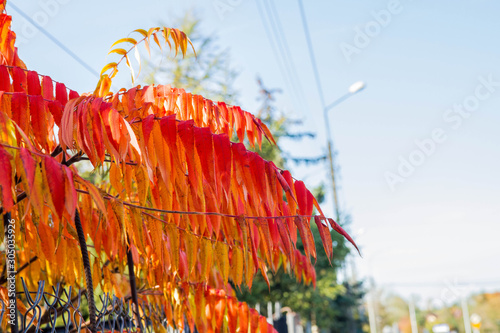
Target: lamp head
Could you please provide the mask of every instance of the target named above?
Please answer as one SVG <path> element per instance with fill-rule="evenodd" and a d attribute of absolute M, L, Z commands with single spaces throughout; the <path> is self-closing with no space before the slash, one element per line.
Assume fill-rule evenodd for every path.
<path fill-rule="evenodd" d="M 354 94 L 362 90 L 366 87 L 365 83 L 362 81 L 358 81 L 350 86 L 348 90 L 349 90 L 349 93 Z"/>

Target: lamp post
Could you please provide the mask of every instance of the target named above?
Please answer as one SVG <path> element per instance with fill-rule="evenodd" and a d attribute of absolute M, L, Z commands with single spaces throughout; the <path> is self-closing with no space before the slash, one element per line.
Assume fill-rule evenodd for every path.
<path fill-rule="evenodd" d="M 328 111 L 344 101 L 362 90 L 366 87 L 365 82 L 359 81 L 350 86 L 347 93 L 342 96 L 327 106 L 325 106 L 323 111 L 324 115 L 324 120 L 326 129 L 327 137 L 328 156 L 332 186 L 336 218 L 337 221 L 340 225 L 340 214 L 338 200 L 335 177 L 334 157 L 333 152 L 333 143 L 329 121 L 328 115 Z"/>

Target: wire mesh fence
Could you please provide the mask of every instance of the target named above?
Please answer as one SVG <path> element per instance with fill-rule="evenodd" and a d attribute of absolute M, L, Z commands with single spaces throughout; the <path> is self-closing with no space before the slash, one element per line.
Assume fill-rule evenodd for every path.
<path fill-rule="evenodd" d="M 60 284 L 46 290 L 46 285 L 44 281 L 39 281 L 37 291 L 30 291 L 22 278 L 22 291 L 17 291 L 18 307 L 17 314 L 9 309 L 7 304 L 0 299 L 0 331 L 9 323 L 17 318 L 19 333 L 72 333 L 87 332 L 89 325 L 88 301 L 85 289 L 74 290 L 71 286 L 62 288 Z M 139 302 L 138 316 L 135 307 L 130 299 L 122 299 L 109 294 L 96 295 L 96 310 L 97 331 L 123 333 L 144 332 L 153 333 L 161 326 L 168 332 L 173 332 L 172 328 L 167 326 L 166 315 L 164 309 L 152 305 L 146 302 Z"/>

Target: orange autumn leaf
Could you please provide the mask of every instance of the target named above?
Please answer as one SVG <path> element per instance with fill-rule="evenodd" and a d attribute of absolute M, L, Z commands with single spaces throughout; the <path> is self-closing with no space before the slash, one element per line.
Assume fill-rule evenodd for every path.
<path fill-rule="evenodd" d="M 80 216 L 84 241 L 91 245 L 93 286 L 125 297 L 131 293 L 126 276 L 127 256 L 132 257 L 137 285 L 142 286 L 140 298 L 152 306 L 164 309 L 168 325 L 179 328 L 196 327 L 199 332 L 272 332 L 265 318 L 236 299 L 231 286 L 252 286 L 255 274 L 262 274 L 269 284 L 268 271 L 283 266 L 301 282 L 315 284 L 315 273 L 312 259 L 317 255 L 310 224 L 311 218 L 315 219 L 325 251 L 330 258 L 333 250 L 329 228 L 322 222 L 326 220 L 316 200 L 303 182 L 294 179 L 289 171 L 280 169 L 247 148 L 261 145 L 263 138 L 275 143 L 271 133 L 262 121 L 240 107 L 210 100 L 200 95 L 166 85 L 139 86 L 110 93 L 112 80 L 122 63 L 130 68 L 133 78 L 137 76 L 130 56 L 141 43 L 149 53 L 151 46 L 167 47 L 184 55 L 190 44 L 189 38 L 180 30 L 169 28 L 137 29 L 132 36 L 117 41 L 109 52 L 117 59 L 104 66 L 94 92 L 78 93 L 44 75 L 27 69 L 14 48 L 15 35 L 10 29 L 11 18 L 5 13 L 5 0 L 0 7 L 0 198 L 2 213 L 9 212 L 18 219 L 25 218 L 26 227 L 20 231 L 17 254 L 21 265 L 37 254 L 37 273 L 25 277 L 72 284 L 82 289 L 84 280 L 75 217 Z M 85 179 L 79 164 L 83 160 L 90 161 L 91 176 Z M 333 221 L 329 220 L 331 227 L 355 244 L 348 234 Z M 304 253 L 297 250 L 297 229 L 305 249 Z M 154 327 L 162 327 L 159 320 L 153 319 Z M 99 180 L 100 171 L 107 176 Z M 313 216 L 314 206 L 320 214 Z M 230 141 L 237 136 L 239 142 Z"/>

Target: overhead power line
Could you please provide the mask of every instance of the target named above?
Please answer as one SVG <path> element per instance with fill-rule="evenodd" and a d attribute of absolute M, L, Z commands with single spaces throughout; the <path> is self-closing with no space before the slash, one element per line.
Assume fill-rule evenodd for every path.
<path fill-rule="evenodd" d="M 270 33 L 269 34 L 270 29 L 269 25 L 264 15 L 262 5 L 260 2 L 260 0 L 256 0 L 257 6 L 259 13 L 259 15 L 263 24 L 265 32 L 272 49 L 274 55 L 279 67 L 281 74 L 285 81 L 285 83 L 289 88 L 291 87 L 291 83 L 288 76 L 285 72 L 285 70 L 283 67 L 283 63 L 280 61 L 277 49 L 273 39 Z"/>
<path fill-rule="evenodd" d="M 279 13 L 276 8 L 274 0 L 270 0 L 266 1 L 270 4 L 270 12 L 269 16 L 274 18 L 277 34 L 275 30 L 275 34 L 281 42 L 283 48 L 284 58 L 288 66 L 293 87 L 294 91 L 298 98 L 300 103 L 300 107 L 305 110 L 307 104 L 305 101 L 304 93 L 301 82 L 298 76 L 296 67 L 294 63 L 292 54 L 290 50 L 289 46 L 279 15 Z"/>
<path fill-rule="evenodd" d="M 440 288 L 447 287 L 447 282 L 432 282 L 389 282 L 379 283 L 378 285 L 389 287 L 405 287 L 426 288 L 430 288 L 434 287 L 435 288 L 439 287 Z M 494 287 L 500 286 L 500 279 L 495 279 L 489 280 L 464 281 L 449 283 L 452 287 L 471 287 L 496 286 Z"/>
<path fill-rule="evenodd" d="M 100 77 L 100 74 L 88 64 L 83 60 L 79 57 L 60 41 L 49 32 L 41 26 L 25 13 L 19 8 L 11 2 L 8 2 L 7 5 L 10 6 L 17 12 L 25 19 L 34 26 L 47 37 L 65 52 L 72 58 L 85 68 L 85 69 L 98 78 Z"/>
<path fill-rule="evenodd" d="M 277 10 L 272 0 L 262 0 L 264 5 L 258 0 L 257 1 L 257 5 L 260 17 L 265 29 L 267 37 L 272 48 L 276 60 L 280 69 L 281 74 L 288 88 L 292 94 L 292 98 L 294 98 L 303 114 L 306 107 L 305 99 L 302 87 L 300 83 L 290 50 L 282 26 Z"/>
<path fill-rule="evenodd" d="M 336 167 L 333 140 L 328 119 L 328 111 L 324 96 L 320 77 L 318 68 L 315 57 L 314 50 L 309 30 L 302 0 L 298 0 L 302 23 L 309 53 L 310 60 L 312 65 L 317 89 L 321 104 L 323 114 L 325 118 L 324 122 L 326 129 L 326 135 L 328 143 L 328 149 L 330 165 L 330 172 L 332 180 L 332 187 L 334 206 L 336 211 L 337 219 L 340 220 L 340 209 L 337 194 L 337 188 L 335 178 L 335 169 Z M 342 101 L 344 97 L 340 97 L 335 103 Z"/>
<path fill-rule="evenodd" d="M 321 83 L 318 68 L 316 62 L 312 43 L 310 35 L 303 5 L 302 0 L 298 0 L 301 15 L 302 23 L 306 39 L 309 52 L 310 60 L 312 65 L 316 83 L 318 92 L 323 110 L 326 106 L 324 97 Z"/>

